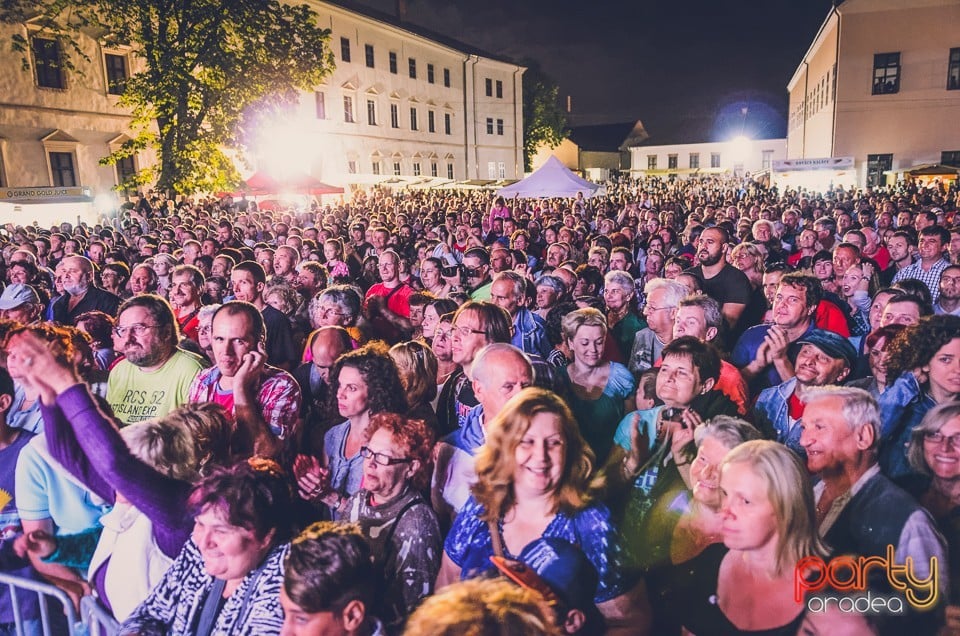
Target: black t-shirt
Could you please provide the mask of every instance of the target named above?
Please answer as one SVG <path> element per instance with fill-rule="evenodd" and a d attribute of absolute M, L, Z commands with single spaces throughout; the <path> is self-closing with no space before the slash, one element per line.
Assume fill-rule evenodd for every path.
<path fill-rule="evenodd" d="M 291 369 L 296 367 L 300 357 L 295 345 L 292 335 L 292 326 L 290 320 L 286 315 L 269 305 L 266 305 L 261 312 L 263 316 L 266 329 L 266 343 L 267 363 L 273 366 L 280 366 L 286 364 Z"/>
<path fill-rule="evenodd" d="M 749 305 L 753 290 L 748 278 L 743 272 L 728 264 L 714 278 L 706 279 L 703 273 L 702 266 L 692 268 L 686 271 L 702 281 L 705 293 L 716 300 L 722 306 L 727 303 Z M 746 310 L 736 325 L 732 326 L 727 335 L 727 344 L 735 342 L 744 329 L 753 325 L 744 320 L 747 316 Z"/>

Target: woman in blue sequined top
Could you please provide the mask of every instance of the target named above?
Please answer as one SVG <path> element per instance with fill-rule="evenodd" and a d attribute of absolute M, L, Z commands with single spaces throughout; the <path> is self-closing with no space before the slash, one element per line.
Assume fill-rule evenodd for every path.
<path fill-rule="evenodd" d="M 492 567 L 490 557 L 499 554 L 514 558 L 531 542 L 542 537 L 562 538 L 582 548 L 601 576 L 595 601 L 608 622 L 609 633 L 644 633 L 650 615 L 643 586 L 628 579 L 622 566 L 622 550 L 607 508 L 595 499 L 600 482 L 593 478 L 593 455 L 580 433 L 569 407 L 556 395 L 543 389 L 528 388 L 510 400 L 488 428 L 486 443 L 479 451 L 476 460 L 478 481 L 472 488 L 472 496 L 458 516 L 447 538 L 437 588 L 486 572 Z"/>

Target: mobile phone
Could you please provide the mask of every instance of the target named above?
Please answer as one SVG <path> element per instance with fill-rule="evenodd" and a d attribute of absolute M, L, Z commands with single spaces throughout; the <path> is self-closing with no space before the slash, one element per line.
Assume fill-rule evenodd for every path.
<path fill-rule="evenodd" d="M 685 409 L 678 407 L 669 407 L 662 410 L 661 419 L 664 421 L 683 423 L 682 415 Z"/>

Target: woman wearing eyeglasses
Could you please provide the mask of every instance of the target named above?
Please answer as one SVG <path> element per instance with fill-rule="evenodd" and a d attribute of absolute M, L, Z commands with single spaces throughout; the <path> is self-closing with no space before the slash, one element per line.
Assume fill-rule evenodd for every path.
<path fill-rule="evenodd" d="M 913 431 L 908 451 L 908 461 L 917 475 L 903 484 L 934 517 L 940 530 L 944 534 L 951 549 L 947 573 L 952 582 L 960 577 L 960 555 L 957 550 L 960 540 L 960 402 L 948 402 L 934 407 L 928 411 L 921 422 Z M 960 633 L 960 594 L 955 586 L 951 585 L 950 601 L 946 609 L 947 633 Z"/>
<path fill-rule="evenodd" d="M 440 565 L 442 538 L 435 513 L 419 492 L 430 483 L 430 455 L 434 439 L 433 431 L 421 420 L 410 419 L 391 413 L 382 413 L 371 417 L 369 441 L 359 450 L 363 461 L 363 487 L 345 503 L 344 519 L 359 525 L 382 569 L 387 586 L 380 599 L 383 610 L 380 617 L 388 628 L 398 628 L 420 601 L 431 593 Z"/>
<path fill-rule="evenodd" d="M 371 416 L 382 412 L 403 413 L 407 410 L 405 395 L 396 366 L 382 342 L 374 342 L 338 357 L 331 374 L 332 390 L 336 396 L 339 413 L 346 421 L 331 428 L 324 437 L 324 451 L 319 458 L 300 454 L 294 463 L 300 496 L 311 503 L 322 503 L 327 506 L 335 519 L 339 519 L 348 497 L 359 491 L 363 473 L 363 463 L 360 450 L 370 437 Z"/>

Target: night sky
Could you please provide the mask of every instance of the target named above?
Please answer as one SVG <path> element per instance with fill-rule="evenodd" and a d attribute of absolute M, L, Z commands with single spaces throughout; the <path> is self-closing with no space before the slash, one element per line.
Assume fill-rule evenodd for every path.
<path fill-rule="evenodd" d="M 674 129 L 685 121 L 718 122 L 716 126 L 743 125 L 742 107 L 749 107 L 745 133 L 753 137 L 785 135 L 787 103 L 786 85 L 831 7 L 831 0 L 593 0 L 407 0 L 407 21 L 521 63 L 534 59 L 559 84 L 561 96 L 572 96 L 572 124 L 594 124 L 641 120 L 651 134 Z M 382 12 L 395 13 L 395 0 L 356 0 Z"/>

